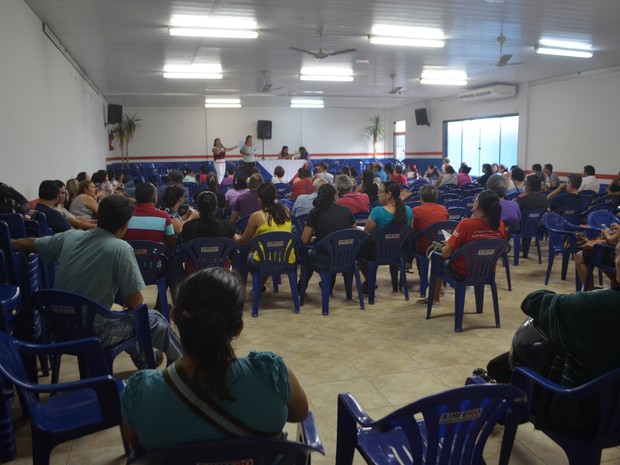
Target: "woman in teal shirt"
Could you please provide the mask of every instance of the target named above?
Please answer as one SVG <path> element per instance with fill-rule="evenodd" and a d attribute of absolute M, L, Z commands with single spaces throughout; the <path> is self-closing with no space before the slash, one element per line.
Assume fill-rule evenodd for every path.
<path fill-rule="evenodd" d="M 387 181 L 380 186 L 378 196 L 381 206 L 376 207 L 371 210 L 370 215 L 364 228 L 364 231 L 369 234 L 376 229 L 389 225 L 406 225 L 411 228 L 413 227 L 413 214 L 411 208 L 403 203 L 400 197 L 400 193 L 401 189 L 399 184 L 393 181 Z M 360 253 L 360 257 L 367 260 L 372 260 L 376 259 L 376 250 L 374 244 L 369 241 L 363 247 Z M 367 268 L 366 264 L 363 260 L 359 260 L 358 265 L 365 278 L 367 277 Z M 363 282 L 363 291 L 367 294 L 367 283 Z"/>
<path fill-rule="evenodd" d="M 178 287 L 176 306 L 171 314 L 179 330 L 183 351 L 183 357 L 163 371 L 143 370 L 136 373 L 129 379 L 121 398 L 124 437 L 136 453 L 188 443 L 235 437 L 279 437 L 285 422 L 301 422 L 308 415 L 308 402 L 305 394 L 293 372 L 285 364 L 281 357 L 271 352 L 252 352 L 246 357 L 237 358 L 231 345 L 232 340 L 240 335 L 243 328 L 242 314 L 245 302 L 245 293 L 239 282 L 239 276 L 222 268 L 209 268 L 200 271 L 183 281 Z"/>

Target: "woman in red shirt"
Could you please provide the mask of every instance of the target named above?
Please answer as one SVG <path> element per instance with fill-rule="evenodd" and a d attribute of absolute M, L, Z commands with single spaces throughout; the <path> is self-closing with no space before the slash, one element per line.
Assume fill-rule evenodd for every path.
<path fill-rule="evenodd" d="M 487 190 L 480 193 L 474 203 L 472 217 L 461 220 L 451 236 L 445 243 L 441 252 L 444 259 L 448 258 L 458 249 L 471 242 L 491 238 L 507 239 L 505 227 L 501 219 L 502 208 L 497 194 Z M 466 274 L 465 261 L 464 257 L 458 257 L 442 270 L 446 273 L 456 278 L 463 278 Z M 440 294 L 443 282 L 439 278 L 434 290 L 433 305 L 438 305 L 440 301 Z M 427 305 L 428 298 L 417 300 L 418 305 Z"/>
<path fill-rule="evenodd" d="M 293 182 L 291 190 L 291 200 L 295 200 L 300 195 L 305 195 L 313 193 L 313 182 L 311 178 L 311 172 L 306 168 L 300 168 L 298 171 L 298 175 Z"/>

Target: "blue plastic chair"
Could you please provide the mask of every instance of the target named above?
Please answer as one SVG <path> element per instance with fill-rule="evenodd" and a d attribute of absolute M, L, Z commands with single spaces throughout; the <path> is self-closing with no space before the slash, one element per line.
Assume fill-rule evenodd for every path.
<path fill-rule="evenodd" d="M 462 198 L 461 202 L 461 206 L 466 209 L 471 210 L 473 207 L 475 200 L 475 195 L 474 195 Z"/>
<path fill-rule="evenodd" d="M 189 204 L 193 204 L 196 191 L 197 191 L 197 183 L 187 182 L 183 182 L 183 185 L 187 192 L 187 196 L 186 199 L 189 199 Z"/>
<path fill-rule="evenodd" d="M 293 226 L 292 227 L 292 231 L 300 236 L 303 232 L 308 217 L 308 213 L 304 215 L 300 215 L 295 217 L 292 217 Z"/>
<path fill-rule="evenodd" d="M 447 200 L 444 197 L 443 202 L 439 202 L 447 209 L 454 208 L 458 208 L 462 206 L 462 201 L 458 198 L 451 199 Z"/>
<path fill-rule="evenodd" d="M 442 193 L 441 196 L 444 202 L 444 206 L 445 206 L 445 202 L 452 200 L 459 200 L 463 197 L 463 193 L 462 191 L 458 192 L 454 192 L 454 190 L 450 189 L 449 191 L 445 192 Z"/>
<path fill-rule="evenodd" d="M 598 398 L 598 427 L 593 437 L 589 439 L 575 439 L 560 433 L 545 429 L 541 431 L 562 448 L 567 455 L 570 465 L 598 465 L 601 460 L 602 449 L 619 446 L 620 442 L 620 368 L 576 388 L 567 388 L 549 380 L 528 368 L 518 367 L 513 371 L 512 384 L 524 390 L 527 397 L 527 406 L 525 410 L 524 418 L 536 425 L 536 418 L 532 407 L 537 398 L 543 393 L 551 393 L 558 397 L 569 399 L 581 399 Z"/>
<path fill-rule="evenodd" d="M 367 464 L 394 465 L 430 464 L 437 465 L 481 465 L 486 464 L 482 456 L 487 439 L 500 420 L 505 419 L 499 465 L 508 464 L 518 424 L 520 410 L 525 401 L 523 392 L 509 384 L 486 384 L 460 387 L 426 397 L 405 406 L 378 420 L 373 420 L 350 393 L 338 394 L 336 465 L 352 465 L 355 449 L 359 452 Z"/>
<path fill-rule="evenodd" d="M 607 194 L 600 197 L 594 202 L 593 202 L 592 206 L 598 206 L 596 205 L 606 204 L 616 206 L 620 203 L 620 196 L 609 194 Z"/>
<path fill-rule="evenodd" d="M 592 228 L 601 229 L 603 224 L 610 226 L 614 223 L 620 224 L 620 219 L 610 212 L 605 210 L 598 210 L 589 212 L 587 218 L 587 225 Z"/>
<path fill-rule="evenodd" d="M 324 455 L 324 449 L 318 433 L 312 412 L 309 412 L 307 418 L 302 422 L 298 424 L 298 428 L 296 441 L 281 439 L 271 439 L 239 438 L 197 443 L 172 447 L 151 452 L 129 463 L 133 465 L 167 465 L 171 464 L 180 465 L 212 464 L 265 465 L 303 465 L 310 464 L 311 454 L 317 452 Z"/>
<path fill-rule="evenodd" d="M 524 258 L 527 258 L 529 246 L 531 239 L 534 238 L 538 254 L 538 261 L 540 265 L 542 262 L 540 242 L 540 237 L 542 233 L 540 227 L 543 215 L 546 213 L 546 210 L 527 209 L 522 211 L 521 217 L 520 228 L 519 230 L 514 232 L 512 236 L 514 241 L 514 266 L 518 266 L 522 243 L 523 247 Z M 527 242 L 523 240 L 527 238 Z"/>
<path fill-rule="evenodd" d="M 287 195 L 290 195 L 291 191 L 291 185 L 287 183 L 274 183 L 274 186 L 276 190 L 278 198 L 280 199 L 284 199 Z"/>
<path fill-rule="evenodd" d="M 450 262 L 459 257 L 464 257 L 467 274 L 463 279 L 457 279 L 444 273 L 442 269 L 443 260 L 440 254 L 436 252 L 432 254 L 431 273 L 431 279 L 429 289 L 429 295 L 433 293 L 439 277 L 454 287 L 455 291 L 455 332 L 461 332 L 463 320 L 466 290 L 467 286 L 475 286 L 476 313 L 483 313 L 484 285 L 490 285 L 492 293 L 496 327 L 500 328 L 499 304 L 495 276 L 495 270 L 497 262 L 509 249 L 509 243 L 502 239 L 485 239 L 472 242 L 456 250 L 449 258 Z M 427 319 L 430 319 L 433 302 L 433 298 L 429 297 L 427 308 Z"/>
<path fill-rule="evenodd" d="M 166 278 L 169 260 L 168 249 L 163 244 L 156 242 L 143 240 L 127 241 L 132 246 L 143 279 L 146 285 L 156 285 L 158 294 L 161 312 L 169 322 L 169 305 L 167 295 L 167 288 L 168 284 Z"/>
<path fill-rule="evenodd" d="M 254 237 L 245 245 L 250 254 L 256 252 L 258 255 L 258 268 L 254 269 L 248 266 L 248 268 L 252 275 L 252 287 L 253 293 L 252 316 L 257 318 L 259 304 L 261 284 L 261 277 L 266 276 L 271 276 L 275 283 L 282 274 L 287 274 L 290 283 L 290 287 L 294 305 L 295 313 L 300 313 L 298 292 L 297 285 L 297 263 L 289 264 L 289 258 L 293 252 L 299 258 L 300 237 L 294 234 L 286 232 L 268 232 Z"/>
<path fill-rule="evenodd" d="M 102 306 L 97 302 L 78 294 L 60 290 L 40 290 L 32 295 L 30 301 L 34 310 L 40 311 L 44 316 L 49 340 L 55 342 L 67 341 L 92 337 L 96 337 L 93 327 L 96 316 L 111 321 L 131 316 L 134 321 L 134 334 L 126 339 L 114 345 L 104 348 L 110 374 L 112 372 L 114 358 L 129 347 L 139 344 L 144 352 L 148 368 L 156 368 L 147 306 L 143 304 L 135 308 L 123 311 L 111 311 Z M 53 365 L 52 379 L 57 382 L 60 366 L 60 359 L 55 359 Z"/>
<path fill-rule="evenodd" d="M 464 218 L 467 218 L 471 216 L 471 209 L 469 209 L 462 207 L 449 207 L 451 208 L 447 208 L 449 215 L 449 220 L 452 221 L 457 221 L 457 222 Z"/>
<path fill-rule="evenodd" d="M 291 212 L 293 208 L 294 204 L 295 203 L 291 200 L 287 199 L 279 199 L 278 202 L 284 206 L 285 206 L 288 211 Z"/>
<path fill-rule="evenodd" d="M 304 305 L 305 293 L 309 279 L 308 269 L 311 268 L 319 273 L 321 280 L 322 314 L 326 316 L 329 314 L 329 299 L 331 292 L 331 285 L 332 277 L 342 272 L 345 283 L 345 290 L 347 299 L 352 299 L 352 281 L 354 276 L 360 303 L 360 309 L 364 310 L 364 304 L 361 280 L 356 260 L 360 249 L 368 237 L 366 233 L 360 230 L 351 228 L 333 232 L 319 241 L 309 252 L 308 260 L 303 260 L 302 265 L 300 283 L 300 305 Z M 326 250 L 328 259 L 325 266 L 319 266 L 315 263 L 313 264 L 312 255 L 316 255 L 317 250 Z"/>
<path fill-rule="evenodd" d="M 94 338 L 42 345 L 28 344 L 4 333 L 0 332 L 0 374 L 15 386 L 24 411 L 30 418 L 32 437 L 32 449 L 33 465 L 49 465 L 49 456 L 53 448 L 62 443 L 116 426 L 121 426 L 120 399 L 119 393 L 124 388 L 124 382 L 113 378 L 109 373 L 105 357 L 100 342 Z M 37 384 L 29 381 L 22 359 L 24 355 L 34 356 L 39 355 L 59 357 L 63 354 L 77 355 L 80 368 L 81 380 L 56 384 Z M 57 394 L 51 396 L 45 402 L 39 401 L 39 395 L 44 393 Z"/>
<path fill-rule="evenodd" d="M 553 210 L 553 214 L 554 213 L 561 216 L 566 219 L 566 221 L 575 225 L 579 225 L 582 220 L 581 212 L 583 208 L 575 206 L 570 205 L 566 205 Z"/>
<path fill-rule="evenodd" d="M 589 289 L 590 277 L 593 277 L 593 272 L 596 267 L 599 271 L 599 278 L 602 283 L 602 278 L 601 271 L 604 271 L 615 276 L 616 271 L 615 267 L 606 264 L 604 258 L 606 253 L 611 254 L 612 257 L 615 257 L 615 247 L 607 244 L 595 244 L 592 249 L 592 253 L 590 261 L 588 265 L 588 272 L 586 282 L 583 284 L 585 289 Z M 578 288 L 579 292 L 582 289 Z"/>
<path fill-rule="evenodd" d="M 445 239 L 442 233 L 442 229 L 451 233 L 458 225 L 458 221 L 447 220 L 435 223 L 414 235 L 413 240 L 412 254 L 417 262 L 420 275 L 420 296 L 425 297 L 427 293 L 429 268 L 430 261 L 426 255 L 426 251 L 419 251 L 416 247 L 416 243 L 419 241 L 426 243 L 429 247 L 434 241 L 443 242 Z"/>
<path fill-rule="evenodd" d="M 246 228 L 250 217 L 252 215 L 245 215 L 245 216 L 237 218 L 237 220 L 235 224 L 236 232 L 237 233 L 241 235 L 242 235 Z"/>
<path fill-rule="evenodd" d="M 376 260 L 364 260 L 368 266 L 368 303 L 373 305 L 375 300 L 375 291 L 377 270 L 380 265 L 390 265 L 390 271 L 393 291 L 397 291 L 402 287 L 406 302 L 409 298 L 406 274 L 404 251 L 406 243 L 413 231 L 409 226 L 403 225 L 390 225 L 374 230 L 369 236 L 376 249 Z M 399 267 L 400 269 L 400 284 L 398 277 Z"/>
<path fill-rule="evenodd" d="M 363 228 L 366 224 L 368 220 L 370 214 L 369 210 L 368 212 L 358 212 L 353 214 L 355 221 L 357 226 Z"/>
<path fill-rule="evenodd" d="M 585 230 L 569 222 L 568 223 L 567 219 L 554 212 L 548 212 L 543 215 L 542 221 L 543 225 L 548 234 L 548 265 L 545 280 L 545 285 L 548 284 L 555 256 L 562 255 L 562 262 L 561 279 L 566 280 L 569 258 L 580 251 L 576 241 L 576 230 Z M 576 287 L 578 291 L 581 287 L 581 283 L 576 272 Z"/>
<path fill-rule="evenodd" d="M 8 225 L 10 237 L 13 239 L 23 238 L 26 237 L 24 218 L 21 214 L 17 213 L 0 213 L 0 221 L 4 221 Z"/>

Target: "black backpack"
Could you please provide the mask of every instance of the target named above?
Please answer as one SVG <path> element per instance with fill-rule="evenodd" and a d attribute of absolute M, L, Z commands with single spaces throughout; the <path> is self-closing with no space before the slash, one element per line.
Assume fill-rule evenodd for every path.
<path fill-rule="evenodd" d="M 0 213 L 15 213 L 26 214 L 30 209 L 29 201 L 20 193 L 10 186 L 1 182 L 0 183 Z"/>

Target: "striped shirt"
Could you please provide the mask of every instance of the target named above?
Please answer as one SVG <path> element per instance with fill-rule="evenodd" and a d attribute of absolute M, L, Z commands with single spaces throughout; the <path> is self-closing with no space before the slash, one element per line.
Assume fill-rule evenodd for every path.
<path fill-rule="evenodd" d="M 147 203 L 138 203 L 133 216 L 129 222 L 128 229 L 123 238 L 125 240 L 146 240 L 163 243 L 165 236 L 174 236 L 174 231 L 169 214 L 156 208 L 153 204 Z"/>

